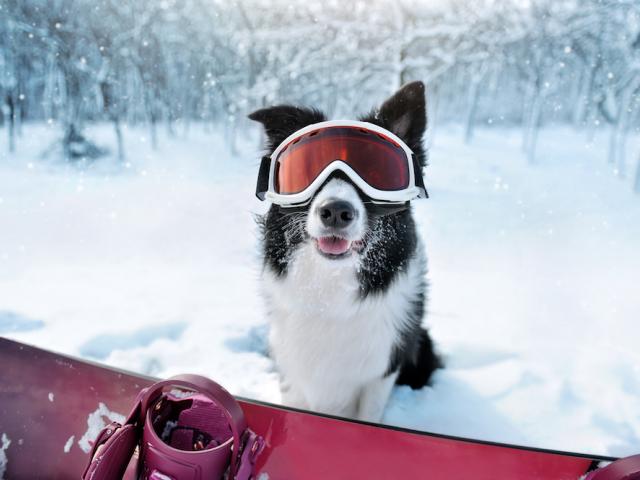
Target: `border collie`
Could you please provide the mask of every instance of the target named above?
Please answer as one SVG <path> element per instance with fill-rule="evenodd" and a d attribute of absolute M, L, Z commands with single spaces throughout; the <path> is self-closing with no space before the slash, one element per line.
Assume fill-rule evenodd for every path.
<path fill-rule="evenodd" d="M 410 207 L 382 212 L 343 174 L 336 172 L 321 187 L 307 207 L 294 209 L 272 205 L 267 213 L 259 219 L 264 263 L 262 284 L 270 321 L 269 347 L 280 376 L 282 399 L 285 405 L 374 422 L 380 421 L 394 383 L 418 389 L 428 384 L 434 370 L 442 366 L 428 333 L 422 326 L 427 292 L 427 263 L 424 247 L 418 235 Z M 403 87 L 378 108 L 359 119 L 390 130 L 410 147 L 422 167 L 426 167 L 426 156 L 423 144 L 426 122 L 424 86 L 422 82 L 413 82 Z M 270 154 L 287 137 L 303 127 L 327 120 L 319 110 L 285 105 L 256 110 L 248 117 L 263 124 L 267 137 L 267 149 Z M 350 240 L 350 249 L 342 255 L 331 255 L 322 249 L 318 239 L 327 234 L 321 206 L 328 199 L 341 201 L 350 212 L 346 225 L 340 225 L 340 237 Z"/>

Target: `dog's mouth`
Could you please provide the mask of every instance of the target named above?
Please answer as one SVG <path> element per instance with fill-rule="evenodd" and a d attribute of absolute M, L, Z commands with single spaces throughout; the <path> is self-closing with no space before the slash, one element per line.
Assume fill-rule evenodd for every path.
<path fill-rule="evenodd" d="M 337 236 L 324 236 L 316 239 L 316 245 L 319 252 L 324 256 L 332 259 L 343 258 L 350 255 L 354 251 L 359 252 L 363 247 L 363 242 L 360 240 L 353 241 Z"/>

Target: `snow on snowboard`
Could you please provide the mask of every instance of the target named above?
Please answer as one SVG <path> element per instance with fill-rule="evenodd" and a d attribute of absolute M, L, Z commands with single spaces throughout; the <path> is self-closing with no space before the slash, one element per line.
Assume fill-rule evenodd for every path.
<path fill-rule="evenodd" d="M 297 480 L 326 479 L 411 479 L 424 478 L 450 480 L 459 479 L 577 480 L 601 461 L 614 460 L 610 458 L 512 446 L 432 434 L 341 419 L 244 399 L 239 399 L 250 427 L 265 438 L 267 446 L 257 463 L 256 480 L 293 479 Z M 155 381 L 151 378 L 102 366 L 0 338 L 0 479 L 72 479 L 81 477 L 94 438 L 107 423 L 121 420 L 129 411 L 139 390 Z"/>

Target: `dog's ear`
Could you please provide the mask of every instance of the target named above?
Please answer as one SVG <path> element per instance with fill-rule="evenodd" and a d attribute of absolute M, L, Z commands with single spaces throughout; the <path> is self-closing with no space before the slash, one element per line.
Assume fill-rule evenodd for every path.
<path fill-rule="evenodd" d="M 427 125 L 425 86 L 420 80 L 405 85 L 383 103 L 379 109 L 375 110 L 367 116 L 361 118 L 361 120 L 376 124 L 389 130 L 402 139 L 412 150 L 423 167 L 426 163 L 426 157 L 424 151 L 423 138 Z"/>
<path fill-rule="evenodd" d="M 285 105 L 281 105 L 262 109 L 255 111 L 248 116 L 249 119 L 262 123 L 264 127 L 268 140 L 267 147 L 271 153 L 283 140 L 296 131 L 310 124 L 321 122 L 326 120 L 325 115 L 321 112 L 314 109 Z"/>

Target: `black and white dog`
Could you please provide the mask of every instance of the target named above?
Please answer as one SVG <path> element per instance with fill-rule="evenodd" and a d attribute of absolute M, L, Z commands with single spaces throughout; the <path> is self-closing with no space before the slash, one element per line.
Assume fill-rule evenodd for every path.
<path fill-rule="evenodd" d="M 294 407 L 376 422 L 380 420 L 394 384 L 404 384 L 416 389 L 425 386 L 434 372 L 441 364 L 426 330 L 421 326 L 426 302 L 426 257 L 410 208 L 387 210 L 374 206 L 346 175 L 336 172 L 322 186 L 304 209 L 287 209 L 274 204 L 260 220 L 264 260 L 263 285 L 271 324 L 269 338 L 270 350 L 280 374 L 283 403 Z M 406 85 L 374 111 L 360 119 L 391 131 L 406 143 L 423 167 L 427 164 L 423 141 L 426 125 L 424 85 L 419 81 Z M 263 124 L 268 140 L 269 154 L 292 133 L 306 126 L 327 120 L 318 110 L 285 105 L 261 109 L 248 117 Z M 329 234 L 350 241 L 350 249 L 342 255 L 328 255 L 320 248 L 319 239 Z M 333 206 L 325 209 L 328 199 Z"/>

